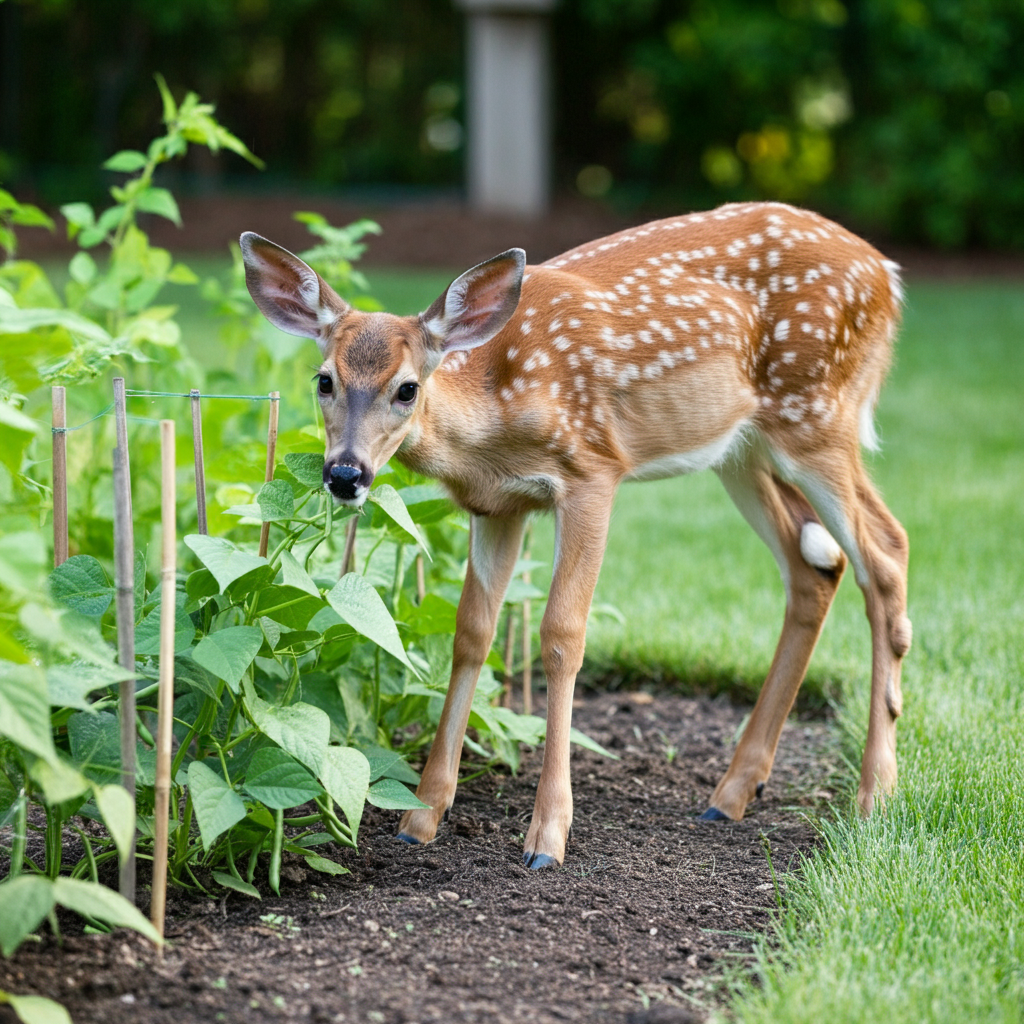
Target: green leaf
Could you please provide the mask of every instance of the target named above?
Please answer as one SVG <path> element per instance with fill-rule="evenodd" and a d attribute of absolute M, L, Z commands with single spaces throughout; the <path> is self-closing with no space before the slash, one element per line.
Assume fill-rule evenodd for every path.
<path fill-rule="evenodd" d="M 325 712 L 311 705 L 298 702 L 287 707 L 271 705 L 259 698 L 249 680 L 244 677 L 242 686 L 247 710 L 257 728 L 312 771 L 319 776 L 325 750 L 328 746 L 330 735 L 330 720 Z"/>
<path fill-rule="evenodd" d="M 546 596 L 543 591 L 521 579 L 511 579 L 504 600 L 505 604 L 519 604 L 528 599 L 544 599 Z"/>
<path fill-rule="evenodd" d="M 204 848 L 208 850 L 218 837 L 246 816 L 245 804 L 236 791 L 220 776 L 201 761 L 192 761 L 188 769 L 188 782 Z"/>
<path fill-rule="evenodd" d="M 439 634 L 450 635 L 455 633 L 457 606 L 436 594 L 427 593 L 420 605 L 409 615 L 409 627 L 421 636 Z"/>
<path fill-rule="evenodd" d="M 283 585 L 295 587 L 308 593 L 312 596 L 319 599 L 321 596 L 319 588 L 291 552 L 287 550 L 283 550 L 280 557 L 283 576 Z"/>
<path fill-rule="evenodd" d="M 349 869 L 335 862 L 318 855 L 306 855 L 304 859 L 307 865 L 314 870 L 327 874 L 335 876 L 350 873 Z"/>
<path fill-rule="evenodd" d="M 428 525 L 443 520 L 455 510 L 455 506 L 445 494 L 442 488 L 435 484 L 422 484 L 404 487 L 398 492 L 410 515 L 414 522 L 420 525 Z"/>
<path fill-rule="evenodd" d="M 6 957 L 11 956 L 25 938 L 35 930 L 54 907 L 53 883 L 48 879 L 35 875 L 22 875 L 0 883 L 0 952 Z"/>
<path fill-rule="evenodd" d="M 212 874 L 215 880 L 221 885 L 257 899 L 261 899 L 260 893 L 255 887 L 241 879 L 226 872 L 217 871 L 213 871 Z"/>
<path fill-rule="evenodd" d="M 50 592 L 55 600 L 88 617 L 101 617 L 113 599 L 115 591 L 101 564 L 90 555 L 76 555 L 69 558 L 49 574 Z"/>
<path fill-rule="evenodd" d="M 88 285 L 95 279 L 97 272 L 97 267 L 94 259 L 86 251 L 80 251 L 69 261 L 68 270 L 72 279 L 82 285 Z"/>
<path fill-rule="evenodd" d="M 135 832 L 135 800 L 121 785 L 113 784 L 93 787 L 95 801 L 121 858 L 127 857 Z"/>
<path fill-rule="evenodd" d="M 261 488 L 256 497 L 256 503 L 260 506 L 262 522 L 288 521 L 294 516 L 294 496 L 291 488 L 288 483 L 282 480 L 272 480 L 265 483 Z"/>
<path fill-rule="evenodd" d="M 189 574 L 186 580 L 185 588 L 187 596 L 194 602 L 199 603 L 204 599 L 220 594 L 220 588 L 216 579 L 208 569 L 202 568 Z"/>
<path fill-rule="evenodd" d="M 160 937 L 153 925 L 140 913 L 136 907 L 119 894 L 98 883 L 73 879 L 62 876 L 53 881 L 53 893 L 57 903 L 84 916 L 96 918 L 114 927 L 128 927 L 140 933 L 155 943 L 160 943 Z"/>
<path fill-rule="evenodd" d="M 144 168 L 148 160 L 143 153 L 133 150 L 123 150 L 108 159 L 102 165 L 105 169 L 117 172 L 131 173 Z"/>
<path fill-rule="evenodd" d="M 39 761 L 31 768 L 30 775 L 43 792 L 45 802 L 51 805 L 61 804 L 74 799 L 87 792 L 90 787 L 90 782 L 84 775 L 62 761 L 54 760 L 53 762 Z"/>
<path fill-rule="evenodd" d="M 300 484 L 312 490 L 322 489 L 324 485 L 323 476 L 324 457 L 322 453 L 313 452 L 287 453 L 284 459 L 286 466 Z"/>
<path fill-rule="evenodd" d="M 373 781 L 383 777 L 394 778 L 415 785 L 420 781 L 419 775 L 409 766 L 400 753 L 380 747 L 372 747 L 364 750 L 370 764 L 370 780 Z"/>
<path fill-rule="evenodd" d="M 581 731 L 575 728 L 570 728 L 570 742 L 601 755 L 614 760 L 620 759 L 619 756 L 606 749 L 594 740 Z"/>
<path fill-rule="evenodd" d="M 232 582 L 249 572 L 269 564 L 266 558 L 238 550 L 236 546 L 226 539 L 199 535 L 189 535 L 184 538 L 185 544 L 192 550 L 213 574 L 223 592 Z"/>
<path fill-rule="evenodd" d="M 369 785 L 370 770 L 368 760 L 362 752 L 350 747 L 331 746 L 324 752 L 322 767 L 319 777 L 326 791 L 343 812 L 351 830 L 353 839 L 356 838 Z"/>
<path fill-rule="evenodd" d="M 426 544 L 416 525 L 413 521 L 405 504 L 395 489 L 387 484 L 381 484 L 369 493 L 367 500 L 375 504 L 413 539 L 420 547 L 430 557 Z"/>
<path fill-rule="evenodd" d="M 100 325 L 73 311 L 65 309 L 35 308 L 25 309 L 0 306 L 0 334 L 26 334 L 45 327 L 57 327 L 66 329 L 76 341 L 108 350 L 113 344 L 112 336 Z"/>
<path fill-rule="evenodd" d="M 176 656 L 174 674 L 175 684 L 182 683 L 194 692 L 201 693 L 216 701 L 220 700 L 220 692 L 222 685 L 211 673 L 195 662 L 189 654 Z"/>
<path fill-rule="evenodd" d="M 92 227 L 95 223 L 95 216 L 93 210 L 89 204 L 82 202 L 76 202 L 61 206 L 60 211 L 67 221 L 69 237 L 73 237 L 74 233 L 83 228 Z"/>
<path fill-rule="evenodd" d="M 403 784 L 395 779 L 386 778 L 379 781 L 369 788 L 366 798 L 367 802 L 382 809 L 404 810 L 409 809 L 429 808 L 431 806 L 421 801 Z"/>
<path fill-rule="evenodd" d="M 239 683 L 243 674 L 252 662 L 263 643 L 263 633 L 257 626 L 233 626 L 215 631 L 202 639 L 192 652 L 193 660 L 229 685 L 234 693 L 238 693 Z"/>
<path fill-rule="evenodd" d="M 48 762 L 57 762 L 57 757 L 52 738 L 50 719 L 50 705 L 45 676 L 41 668 L 33 665 L 18 665 L 8 662 L 0 662 L 0 737 L 9 739 L 22 749 L 34 754 Z"/>
<path fill-rule="evenodd" d="M 137 198 L 137 207 L 139 211 L 151 213 L 165 217 L 181 228 L 182 222 L 178 206 L 171 192 L 166 189 L 157 187 L 149 187 L 140 193 Z"/>
<path fill-rule="evenodd" d="M 313 799 L 323 793 L 323 788 L 303 766 L 281 749 L 266 746 L 255 753 L 246 772 L 244 788 L 251 797 L 274 809 L 289 809 Z"/>
<path fill-rule="evenodd" d="M 46 671 L 46 675 L 51 705 L 55 707 L 72 708 L 90 712 L 94 710 L 93 704 L 88 700 L 88 695 L 94 691 L 115 685 L 124 680 L 134 678 L 135 674 L 118 666 L 97 666 L 82 661 L 69 664 L 50 666 Z"/>
<path fill-rule="evenodd" d="M 167 282 L 182 285 L 193 285 L 199 283 L 199 277 L 187 266 L 179 262 L 173 265 L 168 273 L 166 278 Z"/>
<path fill-rule="evenodd" d="M 135 655 L 158 655 L 160 651 L 160 626 L 162 605 L 157 605 L 135 628 Z M 189 616 L 185 611 L 187 596 L 180 591 L 175 593 L 175 616 L 174 653 L 179 654 L 189 649 L 195 637 L 196 630 Z"/>
<path fill-rule="evenodd" d="M 67 725 L 72 757 L 76 767 L 93 780 L 103 784 L 119 781 L 121 770 L 120 747 L 120 728 L 117 716 L 109 711 L 90 714 L 79 712 L 69 717 Z"/>
<path fill-rule="evenodd" d="M 67 1010 L 60 1004 L 45 997 L 32 995 L 14 995 L 0 990 L 0 1003 L 8 1003 L 22 1024 L 72 1024 L 71 1018 Z"/>
<path fill-rule="evenodd" d="M 377 592 L 364 578 L 356 573 L 347 573 L 326 596 L 328 603 L 353 629 L 373 641 L 415 672 L 401 641 L 393 618 Z"/>

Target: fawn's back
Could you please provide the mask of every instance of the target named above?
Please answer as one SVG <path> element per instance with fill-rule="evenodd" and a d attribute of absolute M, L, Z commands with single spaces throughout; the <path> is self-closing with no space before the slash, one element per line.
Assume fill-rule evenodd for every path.
<path fill-rule="evenodd" d="M 457 428 L 435 441 L 425 436 L 410 460 L 420 469 L 447 480 L 460 501 L 483 513 L 505 514 L 553 504 L 565 477 L 584 474 L 599 465 L 623 479 L 649 479 L 702 469 L 720 463 L 752 426 L 784 451 L 798 451 L 841 436 L 873 446 L 872 409 L 888 363 L 900 296 L 895 267 L 863 240 L 817 214 L 780 204 L 743 204 L 647 224 L 582 246 L 525 272 L 519 306 L 503 330 L 484 347 L 447 356 L 434 377 L 456 407 Z M 472 450 L 492 487 L 465 464 Z"/>

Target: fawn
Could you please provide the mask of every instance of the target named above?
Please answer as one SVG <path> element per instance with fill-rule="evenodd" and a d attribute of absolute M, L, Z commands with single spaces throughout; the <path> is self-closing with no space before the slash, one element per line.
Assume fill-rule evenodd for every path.
<path fill-rule="evenodd" d="M 591 242 L 538 266 L 527 267 L 522 249 L 511 249 L 463 273 L 419 317 L 355 311 L 296 256 L 251 232 L 240 236 L 249 292 L 266 317 L 282 330 L 316 340 L 323 356 L 317 388 L 327 433 L 324 485 L 343 505 L 361 506 L 377 471 L 390 458 L 441 481 L 456 502 L 471 513 L 470 555 L 457 617 L 452 673 L 443 713 L 416 795 L 431 807 L 404 813 L 398 837 L 410 843 L 429 843 L 454 800 L 462 744 L 479 671 L 489 651 L 528 513 L 552 509 L 557 523 L 553 578 L 539 634 L 548 691 L 545 754 L 523 858 L 532 869 L 561 864 L 572 817 L 569 740 L 573 687 L 583 656 L 587 616 L 604 552 L 613 498 L 620 481 L 661 478 L 711 468 L 777 561 L 786 591 L 785 619 L 773 662 L 741 741 L 702 818 L 739 820 L 768 778 L 780 736 L 848 559 L 866 600 L 873 648 L 870 717 L 857 800 L 864 814 L 896 784 L 895 721 L 901 712 L 900 671 L 912 637 L 906 610 L 907 537 L 864 473 L 859 446 L 877 447 L 872 414 L 888 366 L 902 299 L 898 268 L 860 238 L 812 212 L 777 203 L 748 203 L 662 220 Z"/>

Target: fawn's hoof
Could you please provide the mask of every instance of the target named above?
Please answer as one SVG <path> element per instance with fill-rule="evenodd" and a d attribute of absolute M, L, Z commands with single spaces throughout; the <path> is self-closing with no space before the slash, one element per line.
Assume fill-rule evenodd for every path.
<path fill-rule="evenodd" d="M 705 821 L 727 821 L 732 819 L 727 815 L 712 805 L 700 815 L 698 820 Z"/>
<path fill-rule="evenodd" d="M 555 868 L 561 865 L 556 858 L 547 854 L 532 852 L 524 852 L 523 857 L 523 861 L 524 865 L 532 870 L 540 870 L 546 868 Z"/>

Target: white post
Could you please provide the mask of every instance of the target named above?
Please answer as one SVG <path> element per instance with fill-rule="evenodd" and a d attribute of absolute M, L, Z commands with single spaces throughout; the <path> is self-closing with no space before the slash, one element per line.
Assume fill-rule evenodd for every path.
<path fill-rule="evenodd" d="M 468 16 L 467 51 L 468 190 L 471 206 L 482 211 L 539 217 L 547 210 L 550 196 L 550 89 L 548 16 L 558 0 L 454 0 Z"/>

